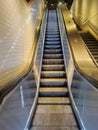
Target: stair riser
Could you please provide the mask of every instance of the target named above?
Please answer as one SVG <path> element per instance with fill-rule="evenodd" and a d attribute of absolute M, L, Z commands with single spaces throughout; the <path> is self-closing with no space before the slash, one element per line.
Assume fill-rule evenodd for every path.
<path fill-rule="evenodd" d="M 45 82 L 42 82 L 41 80 L 40 86 L 44 87 L 48 87 L 46 86 L 51 87 L 63 87 L 67 86 L 67 82 L 65 81 L 58 82 L 54 81 L 48 82 L 49 81 Z"/>
<path fill-rule="evenodd" d="M 46 38 L 60 38 L 60 36 L 58 35 L 46 35 Z"/>
<path fill-rule="evenodd" d="M 42 67 L 42 70 L 45 71 L 63 71 L 64 70 L 64 66 L 55 66 L 53 67 L 49 66 L 47 67 Z M 50 62 L 50 64 L 51 64 L 51 63 Z"/>
<path fill-rule="evenodd" d="M 41 76 L 43 78 L 62 78 L 66 77 L 66 74 L 64 73 L 42 73 Z"/>
<path fill-rule="evenodd" d="M 46 35 L 59 35 L 59 32 L 55 31 L 55 32 L 48 31 L 47 30 Z"/>
<path fill-rule="evenodd" d="M 63 64 L 65 62 L 61 59 L 62 60 L 57 59 L 59 60 L 45 60 L 44 58 L 43 63 L 43 64 L 47 64 L 45 65 L 52 64 Z M 61 67 L 57 66 L 52 68 L 56 69 L 59 68 L 57 69 L 61 68 L 61 69 L 65 67 Z M 48 66 L 48 68 L 49 68 L 49 67 Z"/>
<path fill-rule="evenodd" d="M 58 40 L 56 41 L 45 41 L 45 46 L 50 46 L 48 47 L 53 46 L 60 46 L 61 43 L 59 39 L 59 42 Z"/>
<path fill-rule="evenodd" d="M 44 50 L 44 53 L 47 54 L 58 54 L 62 52 L 62 50 L 60 49 L 56 49 L 58 50 Z"/>
<path fill-rule="evenodd" d="M 44 59 L 62 59 L 63 58 L 62 54 L 58 55 L 50 55 L 52 54 L 48 55 L 47 54 L 45 55 L 44 53 Z"/>
<path fill-rule="evenodd" d="M 45 38 L 46 42 L 52 42 L 50 43 L 55 42 L 60 42 L 60 39 L 58 38 L 46 38 L 46 40 Z"/>
<path fill-rule="evenodd" d="M 45 49 L 61 49 L 61 46 L 45 46 Z"/>
<path fill-rule="evenodd" d="M 66 97 L 67 93 L 68 92 L 39 92 L 39 96 L 42 97 Z"/>

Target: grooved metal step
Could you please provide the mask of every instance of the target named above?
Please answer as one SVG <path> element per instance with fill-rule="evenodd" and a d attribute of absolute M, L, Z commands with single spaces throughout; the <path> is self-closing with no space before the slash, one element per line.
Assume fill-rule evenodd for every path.
<path fill-rule="evenodd" d="M 57 78 L 64 78 L 65 77 L 66 79 L 66 75 L 65 71 L 42 71 L 41 73 L 41 77 L 44 78 L 54 78 L 52 77 Z"/>
<path fill-rule="evenodd" d="M 90 48 L 91 52 L 98 52 L 98 48 Z"/>
<path fill-rule="evenodd" d="M 59 38 L 61 37 L 57 34 L 58 35 L 46 35 L 46 38 Z"/>
<path fill-rule="evenodd" d="M 49 88 L 47 87 L 42 88 L 41 86 L 39 93 L 39 96 L 46 97 L 66 97 L 64 96 L 68 95 L 68 89 L 65 87 L 58 87 L 60 88 L 56 87 L 55 88 L 53 87 L 50 88 L 49 86 Z"/>
<path fill-rule="evenodd" d="M 45 43 L 50 45 L 55 44 L 53 45 L 60 44 L 60 41 L 51 41 L 53 42 L 49 41 L 45 41 Z"/>
<path fill-rule="evenodd" d="M 51 87 L 66 87 L 67 85 L 67 80 L 64 78 L 57 78 L 59 79 L 55 78 L 41 78 L 41 79 L 40 83 L 41 87 L 48 87 L 46 86 Z"/>
<path fill-rule="evenodd" d="M 49 35 L 58 35 L 60 33 L 58 31 L 52 32 L 54 31 L 50 32 L 52 31 L 46 31 L 46 34 Z"/>
<path fill-rule="evenodd" d="M 48 29 L 45 31 L 50 32 L 51 32 L 51 31 L 55 33 L 56 32 L 58 32 L 58 28 L 54 29 L 56 28 L 52 29 Z"/>
<path fill-rule="evenodd" d="M 50 71 L 48 70 L 53 71 L 57 71 L 61 70 L 61 71 L 65 69 L 64 66 L 64 64 L 56 64 L 58 65 L 51 64 L 53 65 L 49 64 L 51 65 L 42 65 L 42 70 L 46 71 Z"/>
<path fill-rule="evenodd" d="M 64 60 L 62 59 L 43 59 L 43 64 L 44 64 L 48 65 L 53 64 L 55 68 L 56 66 L 56 69 L 58 65 L 58 70 L 61 66 L 60 64 L 62 64 L 63 67 Z M 56 63 L 57 65 L 55 65 Z M 51 66 L 50 65 L 50 67 L 51 67 Z"/>
<path fill-rule="evenodd" d="M 53 49 L 49 50 L 51 49 L 46 49 L 45 48 L 44 53 L 51 54 L 52 53 L 53 54 L 57 54 L 62 52 L 62 49 L 54 49 L 56 50 Z"/>
<path fill-rule="evenodd" d="M 53 45 L 45 45 L 45 49 L 60 49 L 62 47 L 59 45 L 55 45 L 57 46 Z"/>
<path fill-rule="evenodd" d="M 70 103 L 70 101 L 68 97 L 39 97 L 38 100 L 38 104 L 42 105 L 46 104 L 50 105 L 48 104 L 53 105 L 58 105 L 56 104 L 61 105 L 71 104 Z"/>
<path fill-rule="evenodd" d="M 63 57 L 63 55 L 61 54 L 44 54 L 44 58 L 47 59 L 45 58 L 50 59 L 62 59 Z"/>

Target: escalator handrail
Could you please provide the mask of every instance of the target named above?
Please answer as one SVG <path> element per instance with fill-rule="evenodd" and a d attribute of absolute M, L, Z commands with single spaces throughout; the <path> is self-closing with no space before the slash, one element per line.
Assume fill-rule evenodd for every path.
<path fill-rule="evenodd" d="M 83 129 L 84 130 L 84 128 L 85 128 L 80 116 L 79 112 L 74 101 L 72 94 L 71 87 L 69 87 L 69 82 L 68 85 L 69 95 L 72 107 L 74 111 L 75 116 L 78 124 L 78 127 L 82 130 Z M 66 69 L 65 67 L 67 78 L 67 82 L 68 80 L 68 75 L 70 74 L 67 74 L 68 72 L 67 71 L 68 67 L 67 69 L 67 64 L 65 59 L 66 59 L 65 52 L 64 48 L 65 50 L 64 45 L 64 41 L 62 40 L 64 40 L 62 36 L 62 30 L 61 25 L 63 23 L 62 14 L 61 16 L 61 12 L 58 8 L 57 11 L 58 12 L 57 15 L 58 13 L 59 25 L 60 31 L 61 43 L 63 47 L 63 49 L 62 47 L 64 59 L 64 63 L 66 67 Z M 65 28 L 64 31 L 65 33 L 63 35 L 66 35 Z M 69 45 L 67 43 L 68 48 L 66 49 L 69 49 Z M 74 67 L 73 65 L 73 69 L 76 69 Z M 69 52 L 71 54 L 70 49 Z M 65 24 L 62 25 L 63 27 L 64 25 Z M 60 22 L 60 20 L 61 20 L 61 21 Z M 65 36 L 65 37 L 66 37 L 67 36 Z M 67 42 L 67 39 L 66 40 Z M 71 57 L 72 57 L 73 56 L 71 56 Z"/>
<path fill-rule="evenodd" d="M 44 47 L 45 35 L 46 29 L 47 15 L 47 9 L 44 14 L 41 28 L 42 30 L 44 24 L 44 32 L 43 41 L 42 45 L 43 43 L 42 50 L 42 54 L 40 62 L 40 63 L 39 67 L 40 65 L 39 72 L 38 81 L 37 88 L 35 96 L 34 101 L 29 114 L 26 124 L 24 130 L 28 130 L 28 129 L 30 126 L 32 119 L 34 116 L 34 115 L 36 108 L 39 94 L 40 83 L 41 71 L 42 64 L 43 54 L 44 50 L 43 52 Z M 40 35 L 39 38 L 40 40 Z M 41 32 L 41 31 L 40 30 L 40 32 Z"/>

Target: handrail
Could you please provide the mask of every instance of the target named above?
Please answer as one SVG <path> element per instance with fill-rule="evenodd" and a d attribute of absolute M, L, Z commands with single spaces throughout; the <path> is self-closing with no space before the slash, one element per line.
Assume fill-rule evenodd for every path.
<path fill-rule="evenodd" d="M 37 69 L 38 72 L 37 73 L 38 73 L 37 76 L 36 75 L 36 72 L 34 73 L 35 75 L 36 78 L 37 77 L 37 82 L 36 80 L 37 85 L 37 89 L 35 97 L 34 102 L 31 109 L 27 122 L 25 126 L 24 130 L 28 130 L 30 126 L 32 119 L 34 115 L 35 110 L 37 105 L 37 103 L 39 92 L 40 83 L 41 71 L 42 64 L 43 54 L 44 45 L 45 37 L 46 28 L 47 14 L 47 10 L 44 15 L 44 16 L 42 24 L 39 38 L 38 45 L 37 50 L 38 48 L 37 53 L 35 60 L 35 64 L 34 62 L 35 66 L 34 69 L 35 71 Z M 39 62 L 38 68 L 35 67 L 38 65 L 36 65 L 38 62 L 37 62 L 39 54 L 39 51 L 41 53 L 41 55 L 40 54 L 41 58 L 40 56 L 41 59 L 39 59 Z M 41 47 L 41 52 L 40 51 L 40 47 Z M 44 39 L 41 39 L 42 38 Z"/>
<path fill-rule="evenodd" d="M 72 79 L 74 74 L 75 66 L 74 68 L 74 63 L 72 57 L 70 48 L 68 42 L 66 31 L 65 29 L 63 20 L 62 15 L 60 10 L 58 8 L 57 12 L 58 11 L 59 27 L 60 29 L 61 43 L 63 47 L 62 50 L 63 48 L 64 63 L 66 67 L 65 67 L 67 78 L 68 85 L 69 95 L 70 97 L 73 110 L 74 110 L 75 116 L 76 117 L 79 128 L 81 128 L 81 129 L 82 130 L 83 127 L 84 128 L 81 118 L 80 119 L 79 114 L 73 98 L 71 90 Z M 69 61 L 71 61 L 71 65 L 70 62 Z"/>
<path fill-rule="evenodd" d="M 91 58 L 85 47 L 85 45 L 83 41 L 78 33 L 78 32 L 71 17 L 70 18 L 70 14 L 66 6 L 64 5 L 63 5 L 60 7 L 61 9 L 64 20 L 65 26 L 67 31 L 68 41 L 69 39 L 69 44 L 72 54 L 75 65 L 75 66 L 84 77 L 91 82 L 94 86 L 98 87 L 97 85 L 98 83 L 98 69 Z"/>

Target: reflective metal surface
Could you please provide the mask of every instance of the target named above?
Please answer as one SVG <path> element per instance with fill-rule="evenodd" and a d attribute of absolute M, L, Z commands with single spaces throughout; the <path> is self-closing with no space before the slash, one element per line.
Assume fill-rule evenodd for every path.
<path fill-rule="evenodd" d="M 33 74 L 31 73 L 26 79 L 23 83 L 18 86 L 6 97 L 4 102 L 3 103 L 0 107 L 0 130 L 13 130 L 11 129 L 18 130 L 24 130 L 29 114 L 31 110 L 31 106 L 32 107 L 35 96 L 36 90 L 36 85 L 35 83 Z"/>
<path fill-rule="evenodd" d="M 66 26 L 67 34 L 69 42 L 69 45 L 72 52 L 72 56 L 75 64 L 75 67 L 78 67 L 79 71 L 83 73 L 84 73 L 85 77 L 89 79 L 91 79 L 91 80 L 95 85 L 95 83 L 98 84 L 98 69 L 91 58 L 85 46 L 85 45 L 78 32 L 71 17 L 70 13 L 65 5 L 64 4 L 61 8 L 64 20 L 65 26 Z"/>
<path fill-rule="evenodd" d="M 35 56 L 34 61 L 34 74 L 37 88 L 35 96 L 34 103 L 33 104 L 30 112 L 25 126 L 25 130 L 28 130 L 31 124 L 32 119 L 34 116 L 37 104 L 39 94 L 39 90 L 40 82 L 39 83 L 40 79 L 41 71 L 42 60 L 43 54 L 43 50 L 45 35 L 46 26 L 47 16 L 47 11 L 44 12 L 44 13 L 42 22 L 39 36 L 38 43 Z"/>
<path fill-rule="evenodd" d="M 72 85 L 71 89 L 72 93 L 75 103 L 80 115 L 82 121 L 86 129 L 87 130 L 97 130 L 98 128 L 98 91 L 93 85 L 83 78 L 83 76 L 81 76 L 76 70 L 74 73 Z"/>
<path fill-rule="evenodd" d="M 61 35 L 63 42 L 64 48 L 65 48 L 69 49 L 66 51 L 68 52 L 64 51 L 65 59 L 65 64 L 67 64 L 67 72 L 71 72 L 66 74 L 68 75 L 67 76 L 69 89 L 71 100 L 72 105 L 75 112 L 77 118 L 80 124 L 80 128 L 84 130 L 84 129 L 89 130 L 97 130 L 98 128 L 98 122 L 97 124 L 98 118 L 98 91 L 92 83 L 92 78 L 90 82 L 85 78 L 85 73 L 88 75 L 88 74 L 91 70 L 93 74 L 93 72 L 92 67 L 90 68 L 89 65 L 90 64 L 86 65 L 85 63 L 85 59 L 84 61 L 84 64 L 85 66 L 81 66 L 84 67 L 84 71 L 86 69 L 90 69 L 87 74 L 86 71 L 84 74 L 83 67 L 81 71 L 80 68 L 80 66 L 76 64 L 73 64 L 77 62 L 77 58 L 73 56 L 75 53 L 74 51 L 77 51 L 78 59 L 80 54 L 79 50 L 82 48 L 78 48 L 78 52 L 77 49 L 75 50 L 75 46 L 74 45 L 74 49 L 69 45 L 75 44 L 78 46 L 78 42 L 77 45 L 76 42 L 74 43 L 73 44 L 74 40 L 70 41 L 71 35 L 72 37 L 71 32 L 73 32 L 69 26 L 67 34 L 70 32 L 70 34 L 69 41 L 72 43 L 70 44 L 67 39 L 68 38 L 63 38 L 66 36 L 62 35 Z M 61 23 L 61 33 L 61 34 L 65 34 L 65 33 Z M 75 59 L 75 62 L 73 62 L 72 55 Z M 60 16 L 60 24 L 61 22 L 62 24 L 62 20 Z M 78 62 L 80 61 L 82 63 L 81 57 Z M 66 20 L 68 20 L 68 15 L 65 16 L 67 16 Z M 93 68 L 93 69 L 97 70 L 96 66 L 95 68 Z M 66 39 L 66 42 L 63 40 Z M 94 83 L 96 84 L 97 87 L 98 85 L 98 84 Z M 83 58 L 85 58 L 84 56 Z M 96 79 L 98 79 L 97 77 Z"/>

